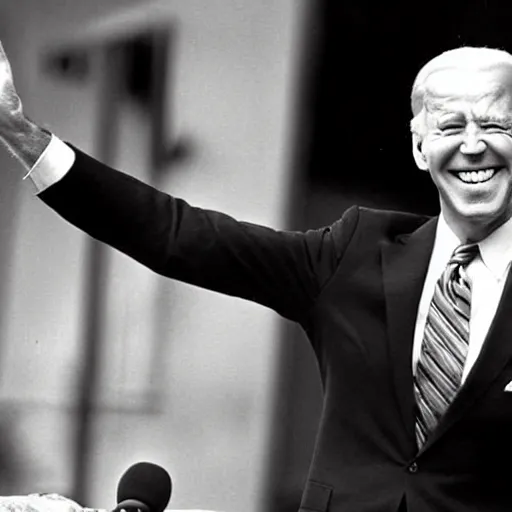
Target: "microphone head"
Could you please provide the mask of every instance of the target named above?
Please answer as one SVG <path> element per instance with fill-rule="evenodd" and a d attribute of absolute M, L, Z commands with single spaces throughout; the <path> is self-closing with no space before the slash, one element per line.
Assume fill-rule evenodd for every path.
<path fill-rule="evenodd" d="M 134 508 L 146 509 L 145 512 L 163 512 L 167 506 L 170 499 L 172 488 L 172 484 L 170 476 L 166 470 L 155 464 L 147 462 L 141 462 L 130 466 L 121 477 L 117 489 L 117 505 L 116 510 L 123 508 L 127 509 Z"/>

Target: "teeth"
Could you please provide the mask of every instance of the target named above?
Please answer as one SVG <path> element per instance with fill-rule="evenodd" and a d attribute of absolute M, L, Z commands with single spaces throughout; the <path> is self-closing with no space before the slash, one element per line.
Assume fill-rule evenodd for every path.
<path fill-rule="evenodd" d="M 485 169 L 487 170 L 472 171 L 458 172 L 457 175 L 463 182 L 468 183 L 479 183 L 487 181 L 493 177 L 496 172 L 496 169 Z"/>

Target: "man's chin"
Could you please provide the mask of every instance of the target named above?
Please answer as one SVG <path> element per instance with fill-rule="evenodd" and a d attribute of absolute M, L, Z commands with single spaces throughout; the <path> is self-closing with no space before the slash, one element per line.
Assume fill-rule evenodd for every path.
<path fill-rule="evenodd" d="M 511 217 L 511 208 L 504 208 L 502 204 L 499 205 L 491 203 L 472 203 L 459 205 L 451 211 L 452 214 L 445 217 L 450 217 L 460 227 L 463 232 L 476 234 L 480 237 L 486 236 L 499 227 Z"/>

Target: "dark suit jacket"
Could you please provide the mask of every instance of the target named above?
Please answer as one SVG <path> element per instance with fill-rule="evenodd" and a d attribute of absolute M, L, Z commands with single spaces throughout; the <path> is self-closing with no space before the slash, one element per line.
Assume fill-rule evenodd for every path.
<path fill-rule="evenodd" d="M 77 161 L 69 174 L 41 194 L 41 199 L 76 226 L 125 253 L 162 275 L 263 304 L 302 326 L 316 352 L 324 390 L 324 406 L 314 455 L 300 511 L 321 512 L 380 512 L 396 510 L 405 495 L 409 512 L 506 511 L 512 510 L 512 394 L 502 391 L 512 377 L 512 292 L 510 278 L 481 355 L 460 392 L 426 446 L 418 454 L 414 434 L 414 402 L 411 364 L 413 334 L 418 304 L 435 235 L 436 218 L 353 207 L 331 226 L 306 232 L 284 232 L 237 221 L 221 213 L 194 208 L 95 161 L 77 150 Z"/>

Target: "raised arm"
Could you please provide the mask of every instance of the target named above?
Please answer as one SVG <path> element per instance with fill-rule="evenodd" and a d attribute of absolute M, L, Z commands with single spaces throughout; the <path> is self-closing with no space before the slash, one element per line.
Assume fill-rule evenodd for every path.
<path fill-rule="evenodd" d="M 284 231 L 237 220 L 226 214 L 192 206 L 183 200 L 162 192 L 126 174 L 105 165 L 72 146 L 76 156 L 72 169 L 61 180 L 39 195 L 42 200 L 72 224 L 99 240 L 123 252 L 159 274 L 208 289 L 254 301 L 269 307 L 290 319 L 301 320 L 312 305 L 324 285 L 333 274 L 354 230 L 357 219 L 357 210 L 353 210 L 333 226 L 306 232 Z"/>
<path fill-rule="evenodd" d="M 77 148 L 59 141 L 55 146 L 56 138 L 26 118 L 14 85 L 11 70 L 5 52 L 0 48 L 1 81 L 0 86 L 0 139 L 28 170 L 50 159 L 59 160 L 55 155 L 72 154 L 69 166 L 55 179 L 50 179 L 38 195 L 44 202 L 72 224 L 97 239 L 123 252 L 159 274 L 212 290 L 254 301 L 271 308 L 287 318 L 302 321 L 326 282 L 334 273 L 353 232 L 357 219 L 356 210 L 333 226 L 305 233 L 281 231 L 236 220 L 225 214 L 190 206 L 187 202 L 164 193 L 130 176 L 107 166 L 85 154 Z M 63 146 L 68 153 L 62 153 Z"/>

